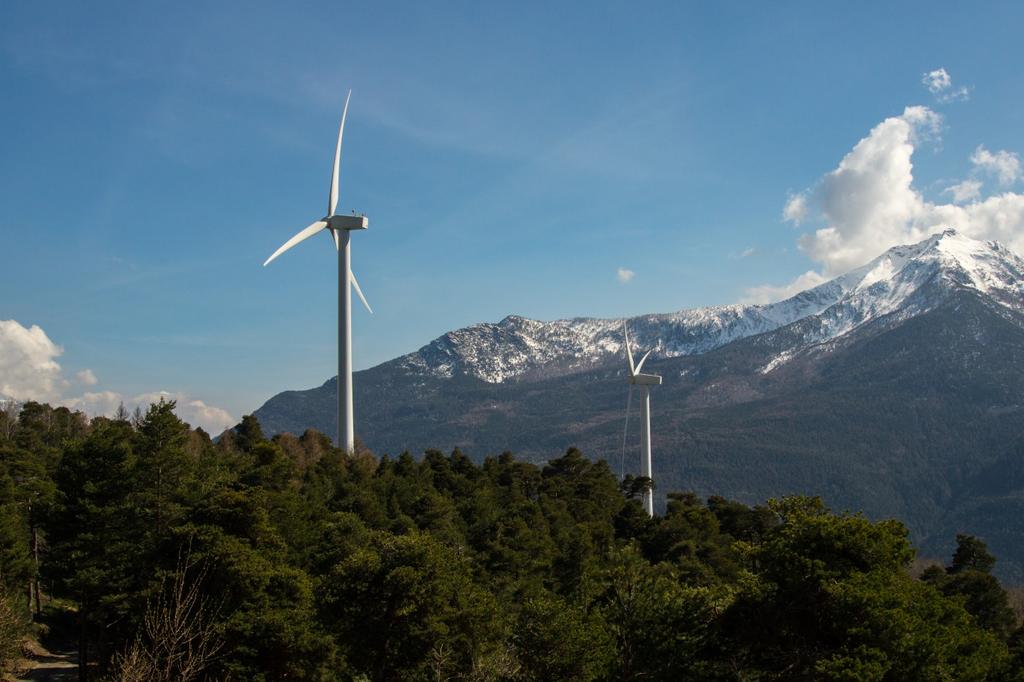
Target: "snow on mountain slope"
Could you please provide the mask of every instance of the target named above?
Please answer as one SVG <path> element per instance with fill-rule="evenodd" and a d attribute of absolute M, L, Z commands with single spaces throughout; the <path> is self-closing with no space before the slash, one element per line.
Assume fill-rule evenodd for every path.
<path fill-rule="evenodd" d="M 448 378 L 461 373 L 492 383 L 544 374 L 564 374 L 600 364 L 623 354 L 622 319 L 581 318 L 543 322 L 510 315 L 498 323 L 481 323 L 447 333 L 415 353 L 400 358 L 399 362 L 410 371 Z M 771 305 L 732 305 L 681 311 L 675 313 L 647 315 L 629 319 L 630 332 L 637 348 L 654 349 L 653 357 L 670 357 L 703 353 L 738 339 L 772 330 L 827 307 L 832 301 L 813 296 Z"/>
<path fill-rule="evenodd" d="M 728 305 L 640 316 L 628 320 L 636 348 L 654 349 L 652 356 L 662 358 L 705 353 L 739 339 L 770 332 L 813 317 L 816 324 L 807 324 L 794 348 L 787 349 L 762 372 L 776 368 L 801 347 L 835 339 L 876 318 L 895 313 L 907 318 L 930 309 L 958 286 L 976 289 L 1003 305 L 1021 309 L 1024 292 L 1024 261 L 999 243 L 976 241 L 949 229 L 912 245 L 894 247 L 864 266 L 786 300 L 768 305 Z M 498 323 L 481 323 L 447 333 L 416 352 L 395 360 L 409 372 L 448 378 L 462 373 L 491 383 L 574 372 L 620 358 L 623 351 L 622 320 L 582 318 L 544 322 L 511 315 Z"/>
<path fill-rule="evenodd" d="M 896 313 L 902 320 L 932 309 L 956 288 L 973 288 L 998 303 L 1008 307 L 1021 308 L 1024 291 L 1024 261 L 997 242 L 987 242 L 971 239 L 950 229 L 912 245 L 894 247 L 869 263 L 821 286 L 842 290 L 835 303 L 818 314 L 817 331 L 804 337 L 804 343 L 818 343 L 837 338 L 874 319 Z"/>

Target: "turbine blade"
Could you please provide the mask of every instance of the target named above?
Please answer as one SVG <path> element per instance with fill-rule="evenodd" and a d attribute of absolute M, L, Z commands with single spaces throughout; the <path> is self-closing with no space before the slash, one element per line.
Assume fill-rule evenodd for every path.
<path fill-rule="evenodd" d="M 623 325 L 625 344 L 630 371 L 630 376 L 635 376 L 636 372 L 630 347 L 628 333 L 627 324 L 625 320 L 623 320 Z"/>
<path fill-rule="evenodd" d="M 327 216 L 334 216 L 339 196 L 339 179 L 340 159 L 342 144 L 342 139 L 349 102 L 351 95 L 351 90 L 349 90 L 346 99 L 341 119 L 333 165 L 331 183 L 329 195 L 329 206 Z"/>
<path fill-rule="evenodd" d="M 363 294 L 356 278 L 354 274 L 350 270 L 350 280 L 357 295 L 360 299 L 368 311 L 369 311 L 372 315 L 373 311 Z"/>
<path fill-rule="evenodd" d="M 640 373 L 643 365 L 646 360 L 650 355 L 653 349 L 647 352 L 640 361 L 637 365 L 635 371 L 638 375 Z"/>
<path fill-rule="evenodd" d="M 327 222 L 321 220 L 314 223 L 305 228 L 295 235 L 285 243 L 267 259 L 263 265 L 266 266 L 284 252 L 313 235 L 327 227 Z"/>
<path fill-rule="evenodd" d="M 620 480 L 624 479 L 624 465 L 626 449 L 628 430 L 633 385 L 630 383 L 628 393 L 626 410 L 623 440 L 622 452 L 620 460 Z"/>
<path fill-rule="evenodd" d="M 336 249 L 336 251 L 340 250 L 340 240 L 339 235 L 337 230 L 332 229 L 330 232 L 330 236 L 332 239 Z"/>

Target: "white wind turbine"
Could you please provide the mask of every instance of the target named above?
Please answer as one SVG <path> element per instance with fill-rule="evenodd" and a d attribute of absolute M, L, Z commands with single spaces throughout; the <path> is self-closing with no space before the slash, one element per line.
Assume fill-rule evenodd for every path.
<path fill-rule="evenodd" d="M 338 282 L 338 420 L 337 443 L 348 452 L 354 451 L 354 433 L 351 335 L 351 287 L 355 288 L 356 293 L 369 312 L 373 313 L 351 269 L 350 231 L 368 229 L 368 218 L 364 215 L 335 215 L 339 194 L 339 169 L 343 134 L 351 90 L 347 95 L 340 123 L 332 171 L 327 215 L 300 231 L 286 242 L 265 261 L 264 266 L 295 245 L 324 230 L 329 230 L 338 254 L 339 277 Z"/>
<path fill-rule="evenodd" d="M 650 426 L 650 387 L 662 383 L 662 376 L 641 373 L 642 366 L 652 351 L 648 351 L 638 363 L 634 364 L 629 341 L 627 325 L 624 319 L 623 325 L 625 344 L 630 373 L 628 379 L 630 387 L 627 403 L 627 425 L 633 385 L 641 386 L 641 475 L 652 480 L 652 464 Z M 653 517 L 653 491 L 650 487 L 643 492 L 642 504 L 648 515 Z M 624 449 L 626 435 L 624 430 Z"/>

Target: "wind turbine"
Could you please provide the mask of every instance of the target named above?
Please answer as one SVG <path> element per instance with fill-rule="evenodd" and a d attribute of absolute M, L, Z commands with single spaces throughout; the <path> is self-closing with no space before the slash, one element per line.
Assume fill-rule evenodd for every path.
<path fill-rule="evenodd" d="M 268 258 L 263 265 L 267 265 L 283 253 L 299 243 L 324 230 L 329 230 L 338 254 L 338 380 L 337 384 L 338 400 L 337 442 L 348 452 L 354 452 L 354 433 L 351 335 L 351 288 L 355 289 L 357 295 L 370 313 L 373 313 L 351 269 L 350 233 L 354 230 L 368 229 L 368 218 L 364 215 L 335 215 L 339 194 L 339 172 L 343 133 L 351 93 L 349 89 L 339 127 L 330 185 L 327 214 L 293 236 Z"/>
<path fill-rule="evenodd" d="M 623 325 L 625 344 L 630 373 L 628 379 L 630 386 L 630 391 L 627 403 L 627 429 L 628 423 L 629 405 L 634 385 L 641 387 L 641 475 L 652 480 L 652 463 L 650 429 L 650 387 L 662 384 L 662 376 L 641 373 L 642 366 L 652 351 L 648 351 L 635 365 L 631 351 L 626 320 Z M 653 517 L 653 491 L 650 487 L 643 491 L 642 504 L 648 515 Z M 626 436 L 624 431 L 624 441 Z"/>

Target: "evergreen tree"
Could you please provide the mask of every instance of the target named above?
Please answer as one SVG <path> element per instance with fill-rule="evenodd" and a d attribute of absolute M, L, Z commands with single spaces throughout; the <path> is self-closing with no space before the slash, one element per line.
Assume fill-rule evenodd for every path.
<path fill-rule="evenodd" d="M 502 623 L 495 620 L 495 604 L 488 593 L 473 583 L 466 560 L 427 535 L 416 532 L 402 536 L 379 530 L 370 535 L 366 544 L 335 565 L 323 581 L 323 615 L 350 663 L 376 680 L 425 678 L 428 670 L 442 659 L 443 678 L 469 672 L 474 662 L 494 646 L 500 635 Z"/>
<path fill-rule="evenodd" d="M 941 570 L 927 571 L 921 579 L 935 586 L 944 594 L 962 600 L 963 606 L 977 621 L 981 626 L 993 632 L 1003 639 L 1007 639 L 1017 625 L 1017 619 L 1009 605 L 1008 596 L 996 578 L 989 573 L 995 565 L 995 557 L 990 554 L 984 542 L 970 535 L 957 534 L 957 546 L 950 565 L 944 574 Z"/>
<path fill-rule="evenodd" d="M 834 515 L 816 498 L 789 498 L 768 503 L 779 520 L 759 545 L 745 546 L 751 573 L 739 582 L 741 588 L 723 623 L 728 634 L 721 653 L 730 665 L 754 674 L 759 670 L 769 679 L 878 679 L 882 680 L 935 679 L 984 679 L 1006 663 L 1007 650 L 994 636 L 978 628 L 964 609 L 929 585 L 910 578 L 905 570 L 913 554 L 903 525 L 892 521 L 873 523 L 859 515 Z"/>
<path fill-rule="evenodd" d="M 317 432 L 267 439 L 251 414 L 214 444 L 207 435 L 180 422 L 168 401 L 135 414 L 83 424 L 73 412 L 30 404 L 23 425 L 0 415 L 0 588 L 17 590 L 21 607 L 34 570 L 30 532 L 40 524 L 51 549 L 40 557 L 54 595 L 75 604 L 83 660 L 104 663 L 118 651 L 121 668 L 139 648 L 135 632 L 169 576 L 179 575 L 182 547 L 206 570 L 193 583 L 196 599 L 210 606 L 208 630 L 223 646 L 208 671 L 213 679 L 722 680 L 1023 680 L 1024 636 L 1008 610 L 1005 593 L 990 572 L 995 562 L 980 539 L 962 535 L 949 568 L 932 568 L 916 581 L 907 570 L 913 555 L 903 524 L 831 512 L 816 498 L 791 497 L 753 508 L 716 497 L 704 501 L 690 493 L 669 493 L 666 514 L 649 519 L 636 498 L 644 482 L 617 482 L 605 463 L 591 461 L 574 449 L 540 467 L 505 453 L 476 465 L 460 451 L 377 458 L 364 450 L 344 454 Z M 5 630 L 5 601 L 0 598 L 0 656 L 21 631 Z"/>
<path fill-rule="evenodd" d="M 195 462 L 186 451 L 189 429 L 174 413 L 176 402 L 161 400 L 150 406 L 138 426 L 135 449 L 134 486 L 133 501 L 140 519 L 147 527 L 147 534 L 154 546 L 168 537 L 170 529 L 181 522 L 186 505 L 185 500 L 192 488 L 194 480 Z"/>
<path fill-rule="evenodd" d="M 55 591 L 76 601 L 78 608 L 80 670 L 84 679 L 91 656 L 90 645 L 97 645 L 100 659 L 109 655 L 116 639 L 127 627 L 133 589 L 146 568 L 138 564 L 143 539 L 134 524 L 136 510 L 130 502 L 135 454 L 133 449 L 134 433 L 130 425 L 123 422 L 96 419 L 89 437 L 65 451 L 55 475 L 57 490 L 55 507 L 49 521 L 50 552 L 44 570 L 53 582 Z"/>

